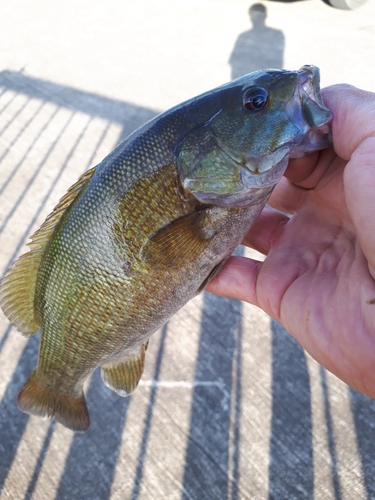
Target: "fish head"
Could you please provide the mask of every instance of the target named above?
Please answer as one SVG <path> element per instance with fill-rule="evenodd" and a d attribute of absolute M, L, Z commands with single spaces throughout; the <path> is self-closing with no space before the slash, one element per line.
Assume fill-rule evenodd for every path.
<path fill-rule="evenodd" d="M 268 195 L 284 173 L 290 158 L 296 158 L 310 152 L 326 148 L 331 144 L 331 113 L 324 103 L 321 95 L 319 81 L 319 69 L 314 66 L 304 66 L 298 71 L 277 70 L 261 70 L 233 81 L 206 94 L 201 104 L 205 106 L 205 101 L 216 100 L 218 104 L 212 116 L 204 123 L 189 132 L 180 143 L 177 153 L 177 163 L 183 188 L 201 202 L 223 206 L 245 206 L 253 203 L 259 196 Z"/>

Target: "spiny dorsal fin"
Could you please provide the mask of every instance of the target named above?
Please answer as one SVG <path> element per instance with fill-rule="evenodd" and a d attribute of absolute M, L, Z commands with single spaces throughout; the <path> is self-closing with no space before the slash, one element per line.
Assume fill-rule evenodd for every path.
<path fill-rule="evenodd" d="M 42 225 L 33 235 L 29 244 L 30 251 L 20 257 L 6 273 L 0 285 L 0 305 L 6 315 L 16 328 L 26 336 L 32 336 L 40 327 L 35 316 L 34 301 L 36 280 L 38 271 L 44 250 L 54 230 L 64 214 L 84 188 L 95 172 L 96 166 L 81 176 L 79 180 L 71 187 Z"/>

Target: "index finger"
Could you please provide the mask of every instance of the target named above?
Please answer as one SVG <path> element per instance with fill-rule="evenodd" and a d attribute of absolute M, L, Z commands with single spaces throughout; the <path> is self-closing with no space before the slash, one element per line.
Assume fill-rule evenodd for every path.
<path fill-rule="evenodd" d="M 337 156 L 332 146 L 330 148 L 312 153 L 300 158 L 290 160 L 288 167 L 284 175 L 291 183 L 298 187 L 306 189 L 314 189 L 317 185 Z"/>

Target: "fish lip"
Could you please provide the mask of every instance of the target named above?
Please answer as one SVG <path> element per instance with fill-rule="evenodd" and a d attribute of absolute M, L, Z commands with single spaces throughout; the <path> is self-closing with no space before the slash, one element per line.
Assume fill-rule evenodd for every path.
<path fill-rule="evenodd" d="M 264 186 L 251 186 L 241 192 L 233 193 L 230 197 L 225 196 L 223 197 L 215 195 L 211 193 L 204 193 L 193 191 L 191 191 L 192 195 L 202 203 L 208 205 L 212 204 L 220 207 L 227 208 L 236 207 L 234 208 L 248 207 L 259 204 L 263 200 L 267 201 L 271 193 L 275 186 L 275 184 L 269 184 Z"/>
<path fill-rule="evenodd" d="M 320 88 L 320 71 L 318 67 L 311 65 L 303 65 L 297 72 L 298 76 L 297 87 L 302 92 L 302 96 L 300 93 L 300 97 L 307 96 L 318 103 L 320 106 L 325 106 L 321 95 Z"/>
<path fill-rule="evenodd" d="M 252 157 L 248 158 L 245 165 L 240 165 L 243 167 L 242 174 L 244 184 L 262 187 L 274 186 L 280 179 L 286 170 L 289 159 L 291 148 L 290 144 L 287 143 L 282 145 L 273 152 L 254 158 L 255 169 L 250 167 L 254 164 L 251 163 Z M 247 178 L 251 174 L 251 179 Z"/>
<path fill-rule="evenodd" d="M 299 97 L 302 98 L 306 95 L 313 100 L 318 101 L 317 96 L 314 90 L 314 83 L 318 83 L 317 80 L 319 80 L 319 71 L 317 67 L 313 66 L 309 66 L 305 65 L 298 72 L 298 82 L 296 87 L 299 92 Z M 323 104 L 320 101 L 319 104 Z"/>
<path fill-rule="evenodd" d="M 248 156 L 243 162 L 236 159 L 230 154 L 219 144 L 219 147 L 222 153 L 241 169 L 259 178 L 259 181 L 268 176 L 271 170 L 290 153 L 291 147 L 289 143 L 285 143 L 272 153 L 268 152 L 266 154 L 258 156 Z M 262 168 L 262 164 L 267 164 L 267 168 Z"/>
<path fill-rule="evenodd" d="M 285 108 L 291 122 L 298 131 L 299 140 L 292 146 L 290 157 L 293 158 L 302 156 L 310 151 L 327 148 L 331 143 L 331 128 L 332 114 L 325 104 L 320 89 L 320 73 L 319 68 L 315 66 L 306 65 L 297 71 L 297 80 L 294 92 L 291 98 L 286 105 Z"/>
<path fill-rule="evenodd" d="M 325 106 L 321 97 L 320 92 L 316 93 L 315 90 L 315 85 L 317 76 L 308 72 L 304 71 L 299 74 L 299 85 L 297 85 L 298 96 L 302 103 L 303 102 L 309 100 L 313 101 L 320 106 Z M 324 123 L 315 128 L 318 129 L 324 134 L 328 134 L 330 129 L 329 122 Z"/>

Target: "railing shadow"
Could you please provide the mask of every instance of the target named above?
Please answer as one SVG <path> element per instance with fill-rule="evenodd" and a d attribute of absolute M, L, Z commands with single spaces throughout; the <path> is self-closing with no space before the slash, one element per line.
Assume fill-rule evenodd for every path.
<path fill-rule="evenodd" d="M 223 498 L 238 499 L 240 448 L 239 434 L 241 423 L 242 336 L 242 321 L 241 312 L 242 306 L 240 302 L 222 298 L 209 294 L 204 294 L 198 354 L 195 377 L 195 387 L 193 393 L 183 484 L 182 499 L 202 499 L 202 492 L 209 492 L 209 499 Z"/>
<path fill-rule="evenodd" d="M 375 417 L 375 400 L 369 398 L 352 389 L 350 390 L 351 402 L 351 406 L 353 414 L 357 438 L 357 444 L 361 461 L 362 467 L 365 492 L 368 500 L 371 500 L 375 498 Z"/>
<path fill-rule="evenodd" d="M 12 204 L 0 220 L 0 238 L 4 234 L 27 204 L 32 203 L 32 191 L 43 176 L 49 177 L 49 184 L 38 204 L 23 217 L 23 230 L 20 238 L 11 242 L 12 251 L 9 259 L 3 263 L 3 275 L 30 236 L 31 229 L 49 201 L 53 191 L 87 133 L 88 128 L 94 118 L 100 118 L 104 122 L 101 133 L 86 154 L 87 161 L 75 175 L 72 182 L 89 167 L 110 125 L 116 124 L 120 130 L 117 140 L 120 141 L 145 122 L 155 116 L 157 111 L 34 78 L 20 72 L 2 71 L 0 75 L 0 96 L 7 99 L 4 105 L 0 107 L 0 113 L 8 113 L 8 118 L 0 133 L 0 137 L 16 124 L 21 114 L 29 114 L 0 157 L 4 164 L 23 138 L 35 133 L 35 120 L 40 120 L 37 130 L 21 158 L 8 173 L 0 175 L 0 196 L 10 198 L 9 193 L 15 194 Z M 104 387 L 97 372 L 92 378 L 87 397 L 92 419 L 90 430 L 84 435 L 78 435 L 73 439 L 55 498 L 105 498 L 109 496 L 116 464 L 118 450 L 130 400 L 121 398 Z M 17 409 L 17 395 L 27 377 L 36 365 L 39 334 L 29 340 L 20 356 L 17 367 L 12 376 L 0 404 L 0 493 L 3 487 L 30 417 Z M 48 165 L 58 146 L 63 140 L 78 113 L 87 117 L 74 132 L 76 137 L 61 163 L 52 176 L 48 169 Z M 39 145 L 40 139 L 63 108 L 66 112 L 49 145 L 34 170 L 27 166 L 27 160 Z M 30 471 L 30 480 L 24 498 L 31 498 L 54 432 L 55 426 L 51 423 L 38 456 L 34 471 Z M 0 351 L 10 339 L 11 326 L 7 326 L 0 338 Z M 16 176 L 23 172 L 29 178 L 21 189 L 16 184 Z M 40 117 L 47 103 L 52 111 Z M 30 107 L 36 100 L 38 104 L 33 111 Z M 101 411 L 104 406 L 107 412 Z M 20 103 L 17 108 L 17 98 Z"/>
<path fill-rule="evenodd" d="M 305 354 L 301 347 L 277 322 L 272 320 L 271 324 L 272 334 L 272 413 L 270 451 L 269 480 L 269 500 L 288 499 L 314 499 L 314 473 L 312 439 L 312 424 L 310 383 Z"/>

